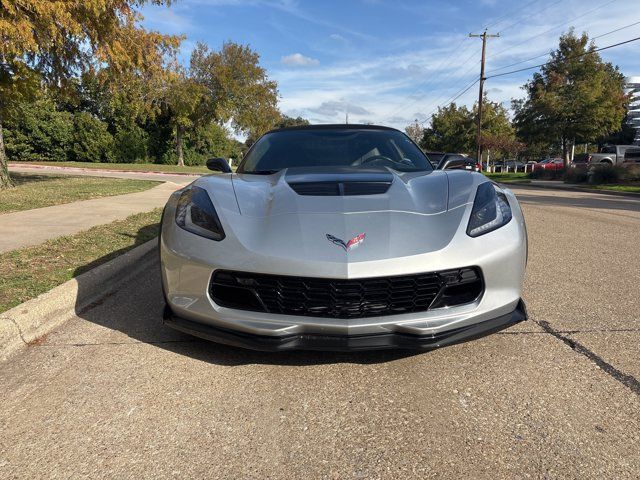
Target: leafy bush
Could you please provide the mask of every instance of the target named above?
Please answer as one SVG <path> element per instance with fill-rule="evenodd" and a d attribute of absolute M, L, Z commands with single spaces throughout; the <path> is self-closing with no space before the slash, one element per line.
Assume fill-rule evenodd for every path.
<path fill-rule="evenodd" d="M 70 113 L 56 110 L 54 103 L 47 100 L 41 100 L 31 103 L 22 103 L 17 106 L 5 123 L 6 129 L 6 151 L 9 159 L 16 161 L 44 160 L 53 161 L 65 161 L 69 159 L 73 138 L 73 119 Z"/>
<path fill-rule="evenodd" d="M 628 182 L 635 183 L 640 182 L 640 165 L 634 165 L 626 168 L 625 167 L 625 172 L 623 178 L 624 180 Z"/>
<path fill-rule="evenodd" d="M 603 184 L 610 184 L 619 183 L 625 174 L 625 169 L 620 167 L 614 166 L 602 166 L 598 165 L 593 168 L 590 173 L 590 177 L 589 182 L 596 185 Z"/>
<path fill-rule="evenodd" d="M 540 168 L 536 168 L 529 174 L 529 178 L 534 179 L 547 179 L 545 180 L 554 179 L 558 179 L 562 178 L 564 174 L 564 170 L 558 170 L 560 171 L 552 170 L 548 170 Z"/>
<path fill-rule="evenodd" d="M 149 136 L 147 132 L 137 125 L 134 125 L 126 129 L 119 129 L 114 136 L 114 161 L 121 163 L 143 163 L 147 161 L 148 157 L 148 148 Z"/>
<path fill-rule="evenodd" d="M 74 139 L 72 151 L 73 156 L 73 160 L 84 162 L 113 162 L 115 159 L 113 150 L 114 148 L 114 140 L 107 128 L 107 124 L 103 122 L 86 112 L 79 112 L 74 115 Z"/>
<path fill-rule="evenodd" d="M 237 162 L 242 156 L 242 144 L 234 139 L 229 138 L 226 130 L 218 124 L 212 123 L 185 134 L 183 146 L 183 153 L 185 165 L 193 166 L 204 165 L 208 159 L 213 157 L 232 158 Z M 161 158 L 161 163 L 166 164 L 177 164 L 178 159 L 175 149 L 175 143 L 173 143 L 170 149 L 165 152 Z"/>
<path fill-rule="evenodd" d="M 588 170 L 585 168 L 569 168 L 564 175 L 564 183 L 573 183 L 575 184 L 580 183 L 587 183 L 589 175 L 588 174 Z"/>

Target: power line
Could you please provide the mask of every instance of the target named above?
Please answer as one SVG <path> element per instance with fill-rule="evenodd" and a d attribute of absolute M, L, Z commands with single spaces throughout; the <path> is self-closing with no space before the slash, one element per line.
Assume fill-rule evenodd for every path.
<path fill-rule="evenodd" d="M 444 77 L 435 78 L 435 77 L 421 83 L 409 94 L 405 97 L 409 100 L 405 101 L 398 107 L 385 114 L 384 118 L 389 119 L 398 112 L 402 110 L 412 102 L 411 98 L 419 92 L 428 86 L 432 86 L 436 80 L 440 82 L 452 76 L 455 71 L 452 71 Z M 489 24 L 483 27 L 485 30 L 490 27 L 498 24 L 517 13 L 542 0 L 531 0 L 531 1 L 499 17 Z M 455 54 L 469 37 L 465 37 L 451 52 L 449 56 L 449 61 L 443 66 L 441 61 L 435 69 L 437 70 L 449 66 L 456 59 Z M 465 64 L 478 53 L 474 53 L 461 63 Z M 530 15 L 518 22 L 512 23 L 508 28 L 510 28 L 530 17 Z M 558 1 L 545 7 L 539 11 L 544 11 L 562 0 Z M 480 62 L 476 62 L 471 68 L 475 67 Z M 462 78 L 470 69 L 461 75 Z M 431 107 L 432 101 L 427 107 Z M 418 98 L 425 97 L 423 95 Z"/>
<path fill-rule="evenodd" d="M 480 79 L 478 78 L 459 91 L 447 100 L 438 104 L 438 106 L 429 112 L 424 120 L 418 123 L 422 125 L 427 122 L 438 107 L 444 105 L 452 103 L 472 88 Z M 609 49 L 640 40 L 640 37 L 636 37 L 625 41 L 592 50 L 576 55 L 565 57 L 568 59 L 580 58 L 589 54 L 598 52 Z M 538 65 L 492 75 L 490 74 L 484 78 L 487 79 L 498 77 L 533 69 L 542 67 L 552 62 L 547 62 Z"/>
<path fill-rule="evenodd" d="M 547 52 L 516 62 L 494 69 L 493 71 L 497 71 L 501 70 L 525 63 L 529 62 L 529 61 L 549 55 L 548 50 Z M 640 24 L 640 21 L 636 21 L 636 22 L 616 29 L 602 34 L 591 38 L 594 40 L 609 35 L 630 27 Z"/>
<path fill-rule="evenodd" d="M 479 60 L 478 62 L 474 63 L 466 70 L 461 74 L 460 73 L 460 78 L 464 78 L 469 72 L 479 64 Z M 454 70 L 442 77 L 436 79 L 441 83 L 449 78 L 457 72 Z M 466 64 L 469 60 L 477 55 L 481 51 L 477 50 L 474 50 L 471 55 L 466 58 L 461 64 Z M 428 103 L 425 107 L 427 109 L 432 107 L 438 100 L 432 101 Z"/>
<path fill-rule="evenodd" d="M 540 33 L 528 38 L 521 42 L 512 45 L 488 57 L 491 58 L 502 55 L 503 53 L 523 44 L 529 42 L 533 39 L 541 36 L 551 32 L 561 27 L 563 27 L 598 10 L 615 2 L 619 0 L 611 0 L 582 14 L 570 20 L 566 21 Z"/>
<path fill-rule="evenodd" d="M 617 32 L 630 27 L 640 24 L 640 21 L 636 21 L 636 22 L 616 29 L 594 37 L 592 39 L 594 40 Z"/>
<path fill-rule="evenodd" d="M 560 3 L 565 0 L 558 0 L 553 3 L 546 5 L 542 9 L 535 11 L 530 14 L 511 24 L 506 27 L 500 29 L 499 32 L 501 33 L 512 28 L 517 25 L 534 16 L 534 15 L 538 15 L 543 12 Z"/>
<path fill-rule="evenodd" d="M 419 123 L 422 125 L 426 123 L 431 117 L 431 116 L 440 106 L 452 103 L 453 102 L 470 90 L 473 86 L 479 82 L 479 77 L 473 81 L 473 82 L 469 84 L 460 91 L 459 91 L 447 100 L 439 104 L 427 114 L 425 119 Z"/>
<path fill-rule="evenodd" d="M 454 53 L 469 39 L 465 36 L 457 45 L 451 52 L 450 56 L 448 58 L 449 61 L 444 66 L 443 64 L 445 59 L 439 63 L 437 67 L 434 67 L 436 71 L 442 68 L 449 66 L 455 57 Z M 409 99 L 419 92 L 423 88 L 433 83 L 433 78 L 431 78 L 419 84 L 418 85 L 415 90 L 406 97 Z M 405 108 L 410 102 L 405 102 L 398 107 L 391 111 L 390 113 L 386 114 L 384 118 L 389 118 L 396 114 L 399 111 Z"/>
<path fill-rule="evenodd" d="M 578 58 L 594 53 L 609 49 L 626 44 L 634 42 L 640 40 L 640 37 L 636 37 L 625 41 L 591 50 L 580 54 L 567 57 L 564 59 L 571 59 Z M 545 62 L 545 63 L 533 66 L 523 68 L 506 72 L 490 75 L 487 76 L 486 79 L 498 77 L 512 74 L 517 73 L 524 71 L 544 67 L 552 62 Z"/>
<path fill-rule="evenodd" d="M 540 1 L 541 0 L 532 0 L 526 4 L 518 7 L 518 8 L 511 11 L 495 19 L 492 23 L 486 24 L 482 27 L 483 30 L 491 28 L 500 23 L 505 19 L 511 16 L 515 13 L 519 13 L 520 12 L 531 5 Z"/>

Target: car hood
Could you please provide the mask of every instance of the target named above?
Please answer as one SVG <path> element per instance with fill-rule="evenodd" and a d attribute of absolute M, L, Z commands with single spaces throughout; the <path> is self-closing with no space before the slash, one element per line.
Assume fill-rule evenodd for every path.
<path fill-rule="evenodd" d="M 465 209 L 461 207 L 472 201 L 479 175 L 466 172 L 443 172 L 398 173 L 393 171 L 348 173 L 310 172 L 290 169 L 266 176 L 243 174 L 230 175 L 233 196 L 217 176 L 201 184 L 209 191 L 220 214 L 227 237 L 235 239 L 249 253 L 283 258 L 316 259 L 332 262 L 355 262 L 415 255 L 442 249 L 451 241 L 460 226 Z M 388 182 L 388 188 L 382 193 L 363 195 L 331 195 L 303 194 L 316 185 L 333 181 L 358 184 Z M 365 239 L 347 251 L 336 239 L 346 243 L 360 235 Z"/>

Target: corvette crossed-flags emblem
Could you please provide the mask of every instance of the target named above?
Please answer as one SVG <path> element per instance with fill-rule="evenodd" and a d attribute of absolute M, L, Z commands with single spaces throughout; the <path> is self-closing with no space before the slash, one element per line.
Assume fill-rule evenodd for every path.
<path fill-rule="evenodd" d="M 346 242 L 341 239 L 329 234 L 326 234 L 326 238 L 331 242 L 343 248 L 347 252 L 353 248 L 355 248 L 359 245 L 364 242 L 366 234 L 364 233 L 360 233 Z"/>

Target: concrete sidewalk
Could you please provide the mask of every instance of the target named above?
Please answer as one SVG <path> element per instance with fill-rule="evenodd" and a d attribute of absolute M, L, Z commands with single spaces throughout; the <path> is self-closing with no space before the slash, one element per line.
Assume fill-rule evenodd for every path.
<path fill-rule="evenodd" d="M 28 246 L 38 245 L 46 241 L 60 236 L 73 234 L 97 225 L 101 225 L 125 218 L 133 214 L 149 211 L 159 207 L 163 207 L 170 195 L 181 186 L 171 182 L 166 182 L 146 191 L 116 196 L 94 199 L 0 215 L 0 253 Z"/>

